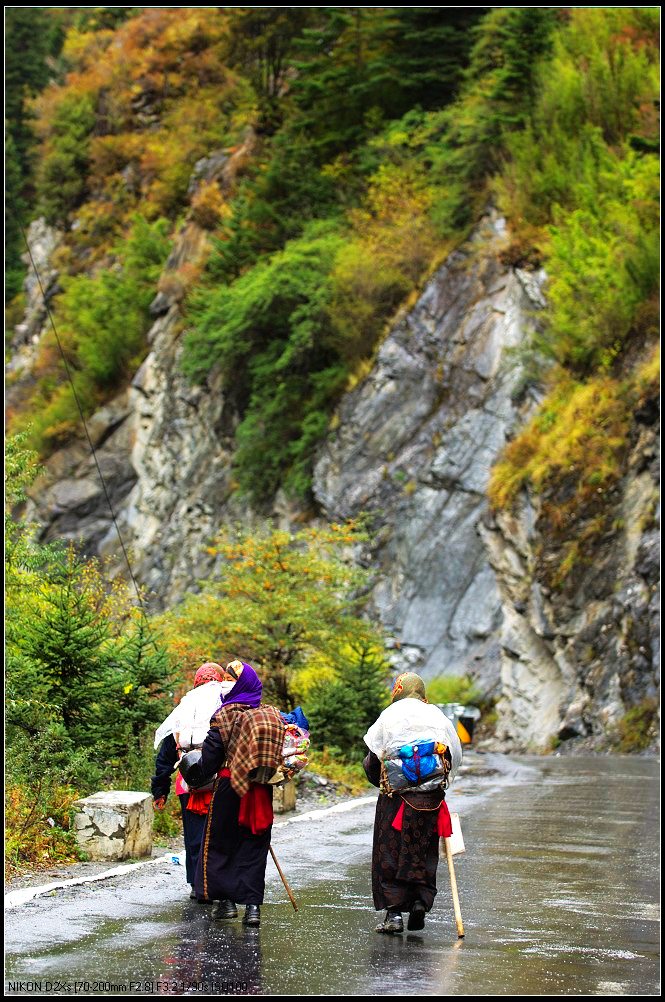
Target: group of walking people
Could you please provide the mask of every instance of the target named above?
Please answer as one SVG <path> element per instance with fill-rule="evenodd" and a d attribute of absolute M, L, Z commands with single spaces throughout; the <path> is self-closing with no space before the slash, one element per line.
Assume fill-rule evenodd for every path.
<path fill-rule="evenodd" d="M 195 672 L 194 685 L 157 730 L 154 743 L 158 751 L 151 787 L 155 810 L 164 810 L 173 774 L 177 769 L 176 790 L 182 810 L 187 880 L 191 898 L 212 905 L 212 919 L 235 919 L 239 903 L 245 906 L 243 925 L 259 926 L 273 822 L 273 782 L 281 764 L 286 719 L 275 707 L 261 704 L 263 685 L 252 666 L 236 659 L 225 666 L 208 661 Z M 403 672 L 394 683 L 390 704 L 369 729 L 364 740 L 369 750 L 363 762 L 368 780 L 380 789 L 376 810 L 372 859 L 372 889 L 375 908 L 386 913 L 376 932 L 396 935 L 404 931 L 402 913 L 408 913 L 408 930 L 421 930 L 437 894 L 436 879 L 440 837 L 452 834 L 444 793 L 461 761 L 461 746 L 454 726 L 438 707 L 427 703 L 424 682 L 417 674 Z"/>

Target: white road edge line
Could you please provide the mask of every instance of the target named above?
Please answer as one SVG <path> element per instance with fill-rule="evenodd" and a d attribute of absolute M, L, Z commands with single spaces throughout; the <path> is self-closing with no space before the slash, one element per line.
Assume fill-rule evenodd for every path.
<path fill-rule="evenodd" d="M 45 894 L 57 889 L 99 881 L 140 869 L 147 866 L 159 863 L 170 862 L 177 856 L 180 863 L 184 863 L 184 852 L 180 853 L 172 853 L 141 862 L 122 865 L 95 875 L 78 878 L 73 878 L 39 886 L 20 889 L 8 893 L 5 897 L 5 909 L 9 909 L 23 904 L 37 896 Z"/>
<path fill-rule="evenodd" d="M 184 865 L 185 851 L 178 853 L 171 853 L 142 862 L 125 864 L 97 874 L 80 878 L 74 878 L 42 885 L 15 890 L 5 895 L 5 910 L 17 907 L 37 897 L 58 889 L 95 882 L 126 874 L 147 866 L 165 862 L 170 863 L 177 856 L 179 864 Z M 364 805 L 376 802 L 376 796 L 350 800 L 329 807 L 307 812 L 274 824 L 273 829 L 281 828 L 302 821 L 315 819 L 325 815 L 342 813 Z"/>

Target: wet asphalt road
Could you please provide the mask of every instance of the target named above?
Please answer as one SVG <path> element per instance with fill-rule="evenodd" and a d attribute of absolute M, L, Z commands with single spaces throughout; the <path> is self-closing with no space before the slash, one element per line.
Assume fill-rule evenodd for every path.
<path fill-rule="evenodd" d="M 211 923 L 209 908 L 187 900 L 183 866 L 159 863 L 123 877 L 55 892 L 8 911 L 6 937 L 6 995 L 76 994 L 94 995 L 200 994 L 383 995 L 658 995 L 658 825 L 659 767 L 653 759 L 623 757 L 519 758 L 472 754 L 448 801 L 461 816 L 467 852 L 455 861 L 466 939 L 456 938 L 445 860 L 439 865 L 439 894 L 423 932 L 394 937 L 375 934 L 369 871 L 374 804 L 276 828 L 272 843 L 301 908 L 295 914 L 269 858 L 261 929 L 244 929 L 239 922 Z"/>

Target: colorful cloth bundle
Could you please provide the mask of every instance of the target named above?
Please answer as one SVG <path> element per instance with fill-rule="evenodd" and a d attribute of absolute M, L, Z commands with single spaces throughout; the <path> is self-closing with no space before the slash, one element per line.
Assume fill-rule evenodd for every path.
<path fill-rule="evenodd" d="M 402 762 L 402 771 L 409 782 L 417 784 L 441 768 L 441 761 L 435 754 L 435 741 L 424 741 L 419 743 L 404 745 L 399 750 L 399 757 Z"/>
<path fill-rule="evenodd" d="M 295 724 L 287 724 L 284 741 L 283 752 L 283 763 L 282 768 L 285 774 L 289 772 L 291 776 L 305 768 L 308 763 L 308 753 L 310 745 L 309 732 Z"/>
<path fill-rule="evenodd" d="M 274 784 L 285 782 L 307 767 L 310 742 L 308 721 L 300 706 L 296 707 L 293 711 L 287 714 L 279 712 L 285 724 L 285 732 L 282 753 L 282 762 L 270 782 Z"/>
<path fill-rule="evenodd" d="M 447 746 L 440 741 L 428 740 L 420 740 L 400 747 L 394 751 L 384 761 L 384 786 L 391 791 L 401 791 L 412 788 L 424 792 L 446 788 L 451 764 L 446 756 Z"/>

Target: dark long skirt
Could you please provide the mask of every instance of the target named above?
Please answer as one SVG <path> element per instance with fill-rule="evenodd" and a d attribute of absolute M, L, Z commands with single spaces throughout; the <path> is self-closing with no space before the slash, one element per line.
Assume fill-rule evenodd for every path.
<path fill-rule="evenodd" d="M 186 875 L 187 882 L 193 886 L 194 882 L 206 818 L 206 814 L 199 814 L 188 810 L 186 806 L 189 800 L 190 793 L 178 794 L 181 805 L 183 822 L 183 834 L 185 847 Z"/>
<path fill-rule="evenodd" d="M 374 831 L 372 862 L 372 888 L 375 908 L 409 911 L 416 900 L 422 901 L 427 912 L 431 909 L 437 892 L 436 875 L 439 853 L 439 839 L 437 827 L 437 810 L 431 810 L 441 802 L 440 794 L 410 794 L 408 799 L 419 811 L 405 803 L 402 832 L 392 828 L 392 823 L 402 803 L 402 798 L 396 794 L 390 797 L 380 793 L 377 802 Z"/>
<path fill-rule="evenodd" d="M 239 826 L 238 821 L 240 799 L 231 786 L 229 779 L 225 777 L 218 780 L 207 816 L 195 881 L 195 892 L 200 901 L 231 900 L 237 904 L 263 904 L 266 864 L 271 841 L 272 826 L 259 835 L 252 835 L 249 830 Z"/>

